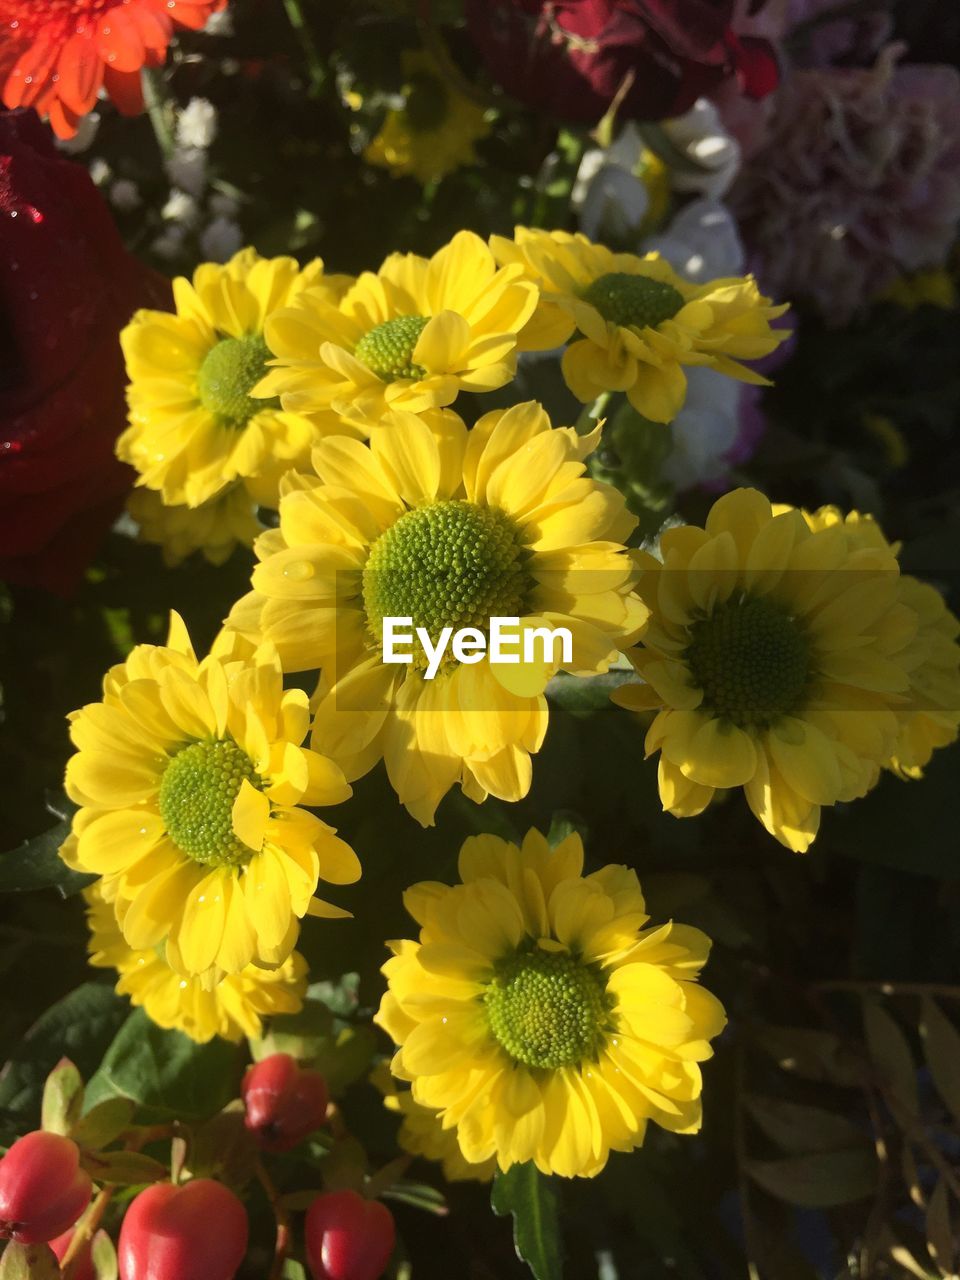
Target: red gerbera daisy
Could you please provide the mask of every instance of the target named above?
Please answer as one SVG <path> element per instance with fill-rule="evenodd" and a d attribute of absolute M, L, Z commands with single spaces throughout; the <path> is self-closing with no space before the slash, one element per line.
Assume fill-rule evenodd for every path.
<path fill-rule="evenodd" d="M 7 108 L 32 107 L 48 117 L 55 133 L 62 138 L 74 137 L 79 119 L 91 110 L 103 86 L 122 114 L 135 115 L 143 109 L 140 68 L 162 64 L 175 26 L 200 30 L 212 13 L 223 8 L 227 0 L 0 0 L 0 97 Z"/>

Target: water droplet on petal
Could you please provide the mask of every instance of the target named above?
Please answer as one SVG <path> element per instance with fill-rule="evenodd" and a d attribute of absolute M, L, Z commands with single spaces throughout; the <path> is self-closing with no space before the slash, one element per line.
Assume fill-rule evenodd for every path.
<path fill-rule="evenodd" d="M 315 571 L 313 565 L 307 561 L 294 561 L 284 567 L 283 572 L 284 577 L 293 582 L 301 582 L 306 581 L 313 577 Z"/>

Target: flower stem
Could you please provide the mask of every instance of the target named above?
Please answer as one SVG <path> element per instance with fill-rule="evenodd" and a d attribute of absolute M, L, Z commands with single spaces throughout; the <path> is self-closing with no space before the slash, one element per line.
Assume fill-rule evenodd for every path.
<path fill-rule="evenodd" d="M 327 69 L 320 55 L 311 31 L 304 17 L 300 0 L 284 0 L 284 6 L 288 20 L 299 42 L 306 61 L 309 74 L 310 86 L 310 97 L 317 97 L 324 87 L 327 76 Z"/>
<path fill-rule="evenodd" d="M 277 1189 L 262 1162 L 258 1160 L 256 1172 L 258 1180 L 267 1197 L 276 1220 L 275 1254 L 268 1280 L 281 1280 L 285 1262 L 292 1242 L 292 1237 L 290 1217 Z"/>
<path fill-rule="evenodd" d="M 174 135 L 172 121 L 172 107 L 163 74 L 162 69 L 144 67 L 142 73 L 143 96 L 147 112 L 162 157 L 166 162 L 171 156 L 174 149 Z"/>
<path fill-rule="evenodd" d="M 575 427 L 578 435 L 585 435 L 594 429 L 599 419 L 603 418 L 608 404 L 613 394 L 612 392 L 602 392 L 593 402 L 585 405 L 578 418 Z"/>
<path fill-rule="evenodd" d="M 88 1208 L 75 1229 L 69 1245 L 60 1264 L 63 1280 L 73 1280 L 77 1272 L 80 1253 L 96 1234 L 108 1205 L 116 1189 L 112 1186 L 106 1186 L 101 1190 Z"/>

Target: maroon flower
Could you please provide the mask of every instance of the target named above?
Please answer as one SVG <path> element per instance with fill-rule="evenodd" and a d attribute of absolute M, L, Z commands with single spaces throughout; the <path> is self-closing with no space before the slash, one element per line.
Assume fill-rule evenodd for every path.
<path fill-rule="evenodd" d="M 756 47 L 747 50 L 729 35 L 735 0 L 467 0 L 467 20 L 471 35 L 491 73 L 515 98 L 565 119 L 593 123 L 600 119 L 620 90 L 624 93 L 620 111 L 623 117 L 656 120 L 685 112 L 697 98 L 713 91 L 728 77 L 742 77 L 751 92 L 757 81 L 770 79 L 770 64 L 764 63 L 761 77 L 756 70 L 760 52 Z"/>
<path fill-rule="evenodd" d="M 33 112 L 0 113 L 0 580 L 30 584 L 66 594 L 74 588 L 122 503 L 133 474 L 114 458 L 114 442 L 125 424 L 124 367 L 117 334 L 139 305 L 169 306 L 169 285 L 126 252 L 110 215 L 84 167 L 60 157 Z"/>

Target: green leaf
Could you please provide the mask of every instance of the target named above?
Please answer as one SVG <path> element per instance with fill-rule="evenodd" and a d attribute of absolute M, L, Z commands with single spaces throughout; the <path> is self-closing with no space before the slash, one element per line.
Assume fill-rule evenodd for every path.
<path fill-rule="evenodd" d="M 85 983 L 46 1010 L 11 1054 L 0 1076 L 0 1111 L 13 1118 L 35 1123 L 39 1116 L 42 1092 L 47 1075 L 64 1055 L 68 1055 L 82 1075 L 88 1076 L 95 1071 L 103 1055 L 129 1011 L 128 1002 L 116 995 L 111 986 L 99 983 Z"/>
<path fill-rule="evenodd" d="M 936 1186 L 929 1199 L 926 1216 L 926 1232 L 928 1253 L 944 1276 L 955 1276 L 954 1261 L 957 1250 L 957 1237 L 952 1225 L 949 1194 L 946 1183 L 941 1180 Z"/>
<path fill-rule="evenodd" d="M 63 820 L 47 831 L 25 842 L 20 847 L 0 855 L 0 892 L 22 892 L 54 888 L 65 898 L 72 897 L 97 877 L 72 871 L 59 857 L 59 848 L 70 833 L 71 825 L 70 820 Z"/>
<path fill-rule="evenodd" d="M 65 1136 L 70 1136 L 81 1113 L 84 1095 L 83 1080 L 75 1065 L 67 1058 L 62 1058 L 46 1079 L 42 1099 L 41 1126 L 44 1130 Z"/>
<path fill-rule="evenodd" d="M 127 1098 L 115 1097 L 106 1100 L 90 1108 L 74 1126 L 71 1136 L 79 1146 L 95 1151 L 99 1150 L 113 1142 L 126 1129 L 132 1124 L 135 1111 L 135 1104 Z"/>
<path fill-rule="evenodd" d="M 813 1029 L 771 1026 L 761 1026 L 755 1032 L 755 1043 L 777 1061 L 781 1070 L 818 1082 L 827 1082 L 853 1088 L 860 1083 L 860 1069 L 856 1057 L 845 1049 L 838 1037 L 828 1032 Z"/>
<path fill-rule="evenodd" d="M 98 1153 L 84 1152 L 81 1159 L 82 1165 L 96 1182 L 116 1186 L 141 1186 L 165 1180 L 170 1174 L 167 1166 L 147 1155 L 133 1151 L 118 1150 Z"/>
<path fill-rule="evenodd" d="M 784 1151 L 792 1153 L 826 1152 L 862 1145 L 866 1136 L 844 1117 L 819 1107 L 797 1104 L 783 1100 L 752 1095 L 744 1098 L 744 1107 L 763 1132 Z"/>
<path fill-rule="evenodd" d="M 794 1205 L 807 1208 L 828 1208 L 863 1200 L 874 1193 L 876 1182 L 876 1158 L 872 1147 L 865 1146 L 826 1153 L 817 1153 L 772 1160 L 746 1161 L 745 1171 L 762 1187 L 776 1197 Z"/>
<path fill-rule="evenodd" d="M 638 679 L 634 671 L 614 670 L 604 674 L 580 678 L 561 671 L 549 681 L 546 690 L 547 698 L 578 718 L 586 718 L 611 706 L 610 695 L 613 690 L 627 683 L 636 683 Z"/>
<path fill-rule="evenodd" d="M 22 1245 L 11 1241 L 7 1246 L 0 1261 L 0 1280 L 60 1280 L 60 1269 L 55 1255 L 47 1244 Z"/>
<path fill-rule="evenodd" d="M 118 1262 L 116 1250 L 110 1236 L 102 1230 L 97 1232 L 92 1245 L 92 1258 L 95 1280 L 118 1280 Z"/>
<path fill-rule="evenodd" d="M 360 978 L 357 972 L 349 972 L 334 981 L 321 981 L 311 984 L 307 992 L 307 999 L 321 1002 L 335 1015 L 342 1017 L 351 1017 L 356 1013 L 359 1006 L 359 994 Z"/>
<path fill-rule="evenodd" d="M 439 1189 L 425 1184 L 401 1180 L 394 1183 L 381 1193 L 383 1199 L 393 1199 L 437 1216 L 446 1216 L 449 1212 L 446 1197 Z"/>
<path fill-rule="evenodd" d="M 541 1175 L 532 1162 L 512 1166 L 506 1173 L 496 1173 L 491 1194 L 491 1207 L 498 1216 L 512 1215 L 514 1220 L 514 1243 L 518 1257 L 527 1264 L 536 1280 L 561 1280 L 563 1270 L 559 1218 L 559 1198 L 556 1186 L 551 1180 Z"/>
<path fill-rule="evenodd" d="M 137 1104 L 140 1119 L 145 1123 L 160 1123 L 174 1119 L 190 1121 L 205 1119 L 224 1107 L 238 1093 L 241 1065 L 239 1047 L 219 1039 L 204 1045 L 199 1045 L 180 1032 L 162 1030 L 141 1010 L 136 1010 L 126 1020 L 107 1051 L 102 1063 L 87 1085 L 87 1100 L 94 1104 L 116 1096 L 129 1098 Z"/>
<path fill-rule="evenodd" d="M 282 1274 L 282 1280 L 306 1280 L 306 1273 L 302 1264 L 292 1259 L 287 1259 L 284 1263 Z"/>
<path fill-rule="evenodd" d="M 245 1111 L 243 1101 L 236 1100 L 196 1130 L 189 1154 L 190 1174 L 195 1177 L 215 1177 L 238 1191 L 255 1175 L 258 1152 L 254 1139 L 245 1124 Z"/>
<path fill-rule="evenodd" d="M 935 1084 L 945 1104 L 956 1119 L 960 1122 L 960 1033 L 931 998 L 923 1001 L 921 1024 L 921 1034 L 923 1038 L 925 1055 Z"/>
<path fill-rule="evenodd" d="M 864 1000 L 863 1009 L 865 1033 L 871 1059 L 899 1103 L 912 1115 L 919 1114 L 919 1104 L 915 1065 L 912 1053 L 904 1033 L 895 1019 L 877 999 L 869 998 Z"/>

